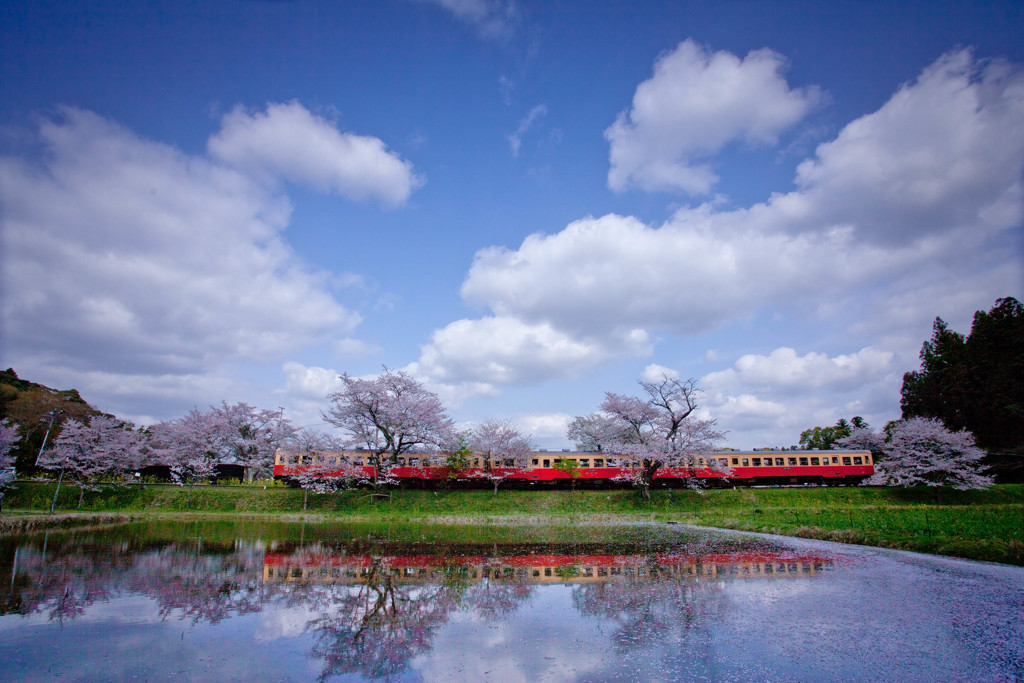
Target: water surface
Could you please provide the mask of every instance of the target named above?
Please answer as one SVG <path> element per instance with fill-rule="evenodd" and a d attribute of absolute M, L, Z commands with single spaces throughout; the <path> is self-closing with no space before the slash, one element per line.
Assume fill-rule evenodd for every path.
<path fill-rule="evenodd" d="M 1024 569 L 792 539 L 693 532 L 665 525 L 534 528 L 308 525 L 221 523 L 142 523 L 105 530 L 11 538 L 0 540 L 0 636 L 4 640 L 2 680 L 165 680 L 184 677 L 212 680 L 448 680 L 453 678 L 501 681 L 702 680 L 938 680 L 991 681 L 1024 679 Z"/>

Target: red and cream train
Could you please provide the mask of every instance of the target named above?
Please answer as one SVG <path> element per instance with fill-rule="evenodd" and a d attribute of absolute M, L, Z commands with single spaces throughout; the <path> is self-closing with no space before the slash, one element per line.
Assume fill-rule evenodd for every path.
<path fill-rule="evenodd" d="M 765 451 L 722 451 L 694 457 L 684 466 L 659 468 L 654 477 L 654 486 L 676 486 L 693 476 L 710 485 L 727 486 L 812 484 L 835 485 L 857 485 L 875 472 L 870 451 Z M 490 472 L 506 480 L 506 486 L 568 486 L 573 479 L 576 486 L 597 486 L 614 485 L 623 481 L 631 470 L 624 458 L 597 452 L 563 452 L 541 451 L 532 454 L 525 467 L 511 467 L 512 463 L 472 456 L 468 458 L 465 469 L 453 471 L 445 465 L 444 456 L 410 453 L 400 456 L 389 473 L 401 483 L 430 487 L 441 482 L 467 484 L 485 481 Z M 375 474 L 368 452 L 362 451 L 299 454 L 278 450 L 275 460 L 274 476 L 288 481 L 309 472 L 323 472 L 330 476 L 333 466 L 355 472 L 371 480 Z M 559 461 L 571 461 L 576 467 L 559 467 Z"/>

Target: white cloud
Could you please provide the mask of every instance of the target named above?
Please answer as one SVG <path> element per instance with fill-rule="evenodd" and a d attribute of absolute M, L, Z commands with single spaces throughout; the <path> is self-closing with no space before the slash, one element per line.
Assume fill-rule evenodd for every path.
<path fill-rule="evenodd" d="M 537 442 L 541 444 L 550 443 L 564 444 L 569 423 L 574 417 L 564 413 L 551 413 L 549 414 L 528 414 L 517 416 L 516 421 L 523 433 L 530 436 Z"/>
<path fill-rule="evenodd" d="M 225 391 L 208 399 L 224 398 L 231 384 L 221 372 L 228 362 L 271 362 L 294 349 L 352 335 L 361 317 L 338 303 L 331 293 L 334 277 L 309 270 L 279 236 L 289 221 L 290 204 L 236 171 L 142 138 L 90 112 L 68 108 L 57 119 L 41 121 L 38 139 L 46 153 L 37 164 L 15 156 L 0 158 L 0 218 L 3 262 L 2 345 L 5 362 L 41 382 L 56 377 L 60 387 L 74 378 L 97 392 L 93 399 L 108 410 L 121 410 L 124 415 L 166 417 L 157 406 L 207 401 L 208 389 Z"/>
<path fill-rule="evenodd" d="M 597 341 L 571 337 L 544 323 L 533 325 L 514 318 L 497 316 L 473 320 L 458 320 L 433 333 L 430 344 L 424 347 L 416 367 L 417 373 L 439 383 L 485 382 L 490 385 L 536 383 L 552 377 L 574 377 L 594 367 L 615 353 L 624 352 L 641 353 L 650 346 L 646 335 L 635 331 Z"/>
<path fill-rule="evenodd" d="M 830 357 L 824 353 L 811 352 L 799 357 L 793 348 L 783 347 L 775 350 L 767 356 L 752 354 L 745 355 L 736 361 L 733 369 L 711 374 L 705 377 L 705 383 L 712 386 L 737 386 L 768 388 L 781 393 L 804 393 L 810 390 L 826 389 L 836 391 L 844 391 L 859 387 L 865 382 L 873 381 L 893 371 L 893 353 L 869 347 L 864 348 L 855 353 Z"/>
<path fill-rule="evenodd" d="M 656 383 L 661 381 L 666 378 L 671 379 L 678 379 L 679 375 L 678 371 L 658 364 L 651 364 L 645 367 L 641 375 L 641 379 L 647 382 Z"/>
<path fill-rule="evenodd" d="M 735 229 L 732 234 L 719 234 L 708 206 L 680 213 L 660 228 L 650 228 L 634 218 L 613 215 L 577 220 L 555 235 L 530 235 L 516 251 L 495 246 L 478 252 L 462 288 L 463 299 L 473 305 L 490 307 L 497 315 L 546 322 L 574 335 L 620 335 L 622 329 L 667 329 L 685 337 L 705 332 L 733 318 L 780 299 L 826 293 L 863 280 L 895 258 L 850 244 L 848 235 L 841 232 L 792 236 L 759 232 L 754 224 Z M 870 260 L 837 260 L 835 256 L 858 249 Z"/>
<path fill-rule="evenodd" d="M 483 37 L 493 39 L 502 39 L 507 38 L 514 34 L 522 20 L 522 15 L 516 3 L 511 0 L 422 0 L 439 6 L 451 12 L 457 19 L 475 27 Z"/>
<path fill-rule="evenodd" d="M 260 175 L 272 179 L 281 178 L 306 184 L 323 192 L 335 192 L 354 200 L 375 199 L 385 206 L 397 206 L 405 203 L 413 191 L 425 181 L 414 173 L 412 164 L 390 151 L 380 138 L 340 132 L 332 123 L 310 112 L 297 101 L 286 103 L 270 103 L 265 112 L 250 113 L 238 106 L 223 118 L 221 130 L 208 140 L 208 151 L 212 156 L 250 175 Z"/>
<path fill-rule="evenodd" d="M 779 133 L 803 118 L 819 97 L 817 88 L 791 89 L 782 75 L 786 61 L 770 49 L 754 50 L 743 59 L 724 51 L 711 53 L 691 40 L 685 40 L 673 51 L 660 57 L 655 64 L 653 77 L 637 86 L 630 111 L 621 113 L 604 134 L 610 143 L 609 187 L 617 192 L 633 186 L 650 191 L 684 191 L 691 194 L 707 194 L 718 179 L 709 165 L 698 162 L 719 150 L 731 140 L 741 139 L 753 144 L 775 143 Z"/>
<path fill-rule="evenodd" d="M 1024 116 L 1024 73 L 1019 66 L 998 61 L 985 64 L 974 59 L 968 50 L 948 53 L 926 69 L 913 83 L 903 85 L 883 107 L 848 124 L 834 140 L 821 144 L 813 157 L 797 167 L 797 191 L 774 197 L 768 205 L 792 230 L 834 225 L 855 225 L 858 238 L 884 243 L 903 243 L 961 227 L 976 233 L 986 233 L 1020 225 L 1024 214 L 1024 137 L 1019 128 Z"/>
<path fill-rule="evenodd" d="M 417 365 L 437 382 L 482 382 L 492 388 L 576 376 L 616 357 L 647 355 L 666 332 L 684 340 L 730 325 L 739 330 L 752 320 L 770 317 L 800 332 L 823 322 L 830 331 L 805 338 L 805 345 L 827 344 L 830 353 L 779 348 L 765 355 L 745 355 L 732 368 L 706 376 L 707 407 L 744 446 L 794 443 L 801 429 L 857 414 L 880 423 L 893 418 L 902 372 L 915 366 L 917 352 L 935 315 L 969 324 L 972 312 L 1022 288 L 1018 238 L 1004 229 L 1020 225 L 1024 207 L 1020 187 L 1024 163 L 1024 129 L 1018 124 L 1024 81 L 1018 68 L 999 63 L 984 65 L 957 51 L 941 58 L 876 112 L 852 122 L 799 168 L 796 191 L 747 208 L 724 209 L 714 203 L 680 209 L 661 226 L 649 226 L 632 217 L 612 215 L 576 220 L 556 234 L 530 234 L 517 248 L 491 247 L 479 250 L 460 291 L 466 303 L 489 311 L 481 320 L 459 320 L 437 331 Z M 888 182 L 864 179 L 874 163 Z M 705 358 L 714 364 L 725 354 L 717 349 Z M 933 186 L 945 189 L 931 195 L 920 188 Z M 902 225 L 900 235 L 881 228 Z"/>
<path fill-rule="evenodd" d="M 508 136 L 510 147 L 513 157 L 518 157 L 521 148 L 523 135 L 525 135 L 538 117 L 543 116 L 547 113 L 547 107 L 543 104 L 539 104 L 531 109 L 521 120 L 516 131 Z"/>
<path fill-rule="evenodd" d="M 282 367 L 286 376 L 285 391 L 296 397 L 318 400 L 324 400 L 328 394 L 340 391 L 343 387 L 343 383 L 338 372 L 334 370 L 315 366 L 308 367 L 293 361 L 288 361 Z"/>
<path fill-rule="evenodd" d="M 738 359 L 732 368 L 707 374 L 702 379 L 707 408 L 727 429 L 738 433 L 731 436 L 735 447 L 754 447 L 768 445 L 790 445 L 796 443 L 800 432 L 816 425 L 832 424 L 840 417 L 849 418 L 858 413 L 872 422 L 881 423 L 897 416 L 892 414 L 893 396 L 898 396 L 901 371 L 892 352 L 866 347 L 854 353 L 831 356 L 815 352 L 798 355 L 793 348 L 781 347 L 766 355 L 748 354 Z"/>

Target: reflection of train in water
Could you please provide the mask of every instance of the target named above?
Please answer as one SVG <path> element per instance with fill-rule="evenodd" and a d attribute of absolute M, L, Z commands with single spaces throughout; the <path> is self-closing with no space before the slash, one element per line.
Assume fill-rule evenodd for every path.
<path fill-rule="evenodd" d="M 654 486 L 680 485 L 691 477 L 717 486 L 811 484 L 847 485 L 858 484 L 875 472 L 870 451 L 808 451 L 725 451 L 696 456 L 681 466 L 659 468 L 654 477 Z M 463 483 L 478 482 L 497 476 L 512 485 L 565 486 L 571 484 L 585 486 L 601 486 L 623 481 L 637 464 L 623 457 L 596 452 L 536 452 L 523 467 L 516 467 L 513 462 L 477 456 L 468 457 L 465 468 L 454 471 L 446 465 L 444 456 L 411 453 L 399 456 L 389 473 L 403 483 L 424 486 L 434 485 L 442 481 Z M 311 453 L 300 454 L 278 450 L 275 460 L 274 476 L 283 479 L 292 479 L 305 473 L 321 472 L 330 477 L 344 472 L 372 479 L 374 472 L 369 453 L 364 451 Z"/>
<path fill-rule="evenodd" d="M 809 554 L 759 552 L 741 552 L 692 555 L 669 553 L 634 555 L 593 555 L 533 554 L 502 557 L 421 555 L 378 556 L 357 554 L 298 553 L 290 554 L 268 552 L 264 558 L 264 581 L 270 583 L 291 583 L 356 584 L 365 582 L 371 575 L 383 572 L 398 583 L 428 583 L 448 578 L 456 571 L 466 580 L 498 579 L 534 583 L 581 583 L 639 579 L 656 579 L 702 577 L 789 577 L 814 575 L 825 571 L 833 562 L 831 557 Z"/>

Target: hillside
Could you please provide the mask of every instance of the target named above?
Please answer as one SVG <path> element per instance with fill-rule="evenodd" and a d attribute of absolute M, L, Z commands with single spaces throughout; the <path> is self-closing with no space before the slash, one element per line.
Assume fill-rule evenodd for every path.
<path fill-rule="evenodd" d="M 105 414 L 88 404 L 75 389 L 59 390 L 19 378 L 12 368 L 0 372 L 0 419 L 5 418 L 19 426 L 22 438 L 12 451 L 16 459 L 16 467 L 21 473 L 31 468 L 45 436 L 47 427 L 47 417 L 50 411 L 62 411 L 54 422 L 54 427 L 50 435 L 51 440 L 59 433 L 60 425 L 64 419 L 73 418 L 81 420 L 91 416 Z"/>

